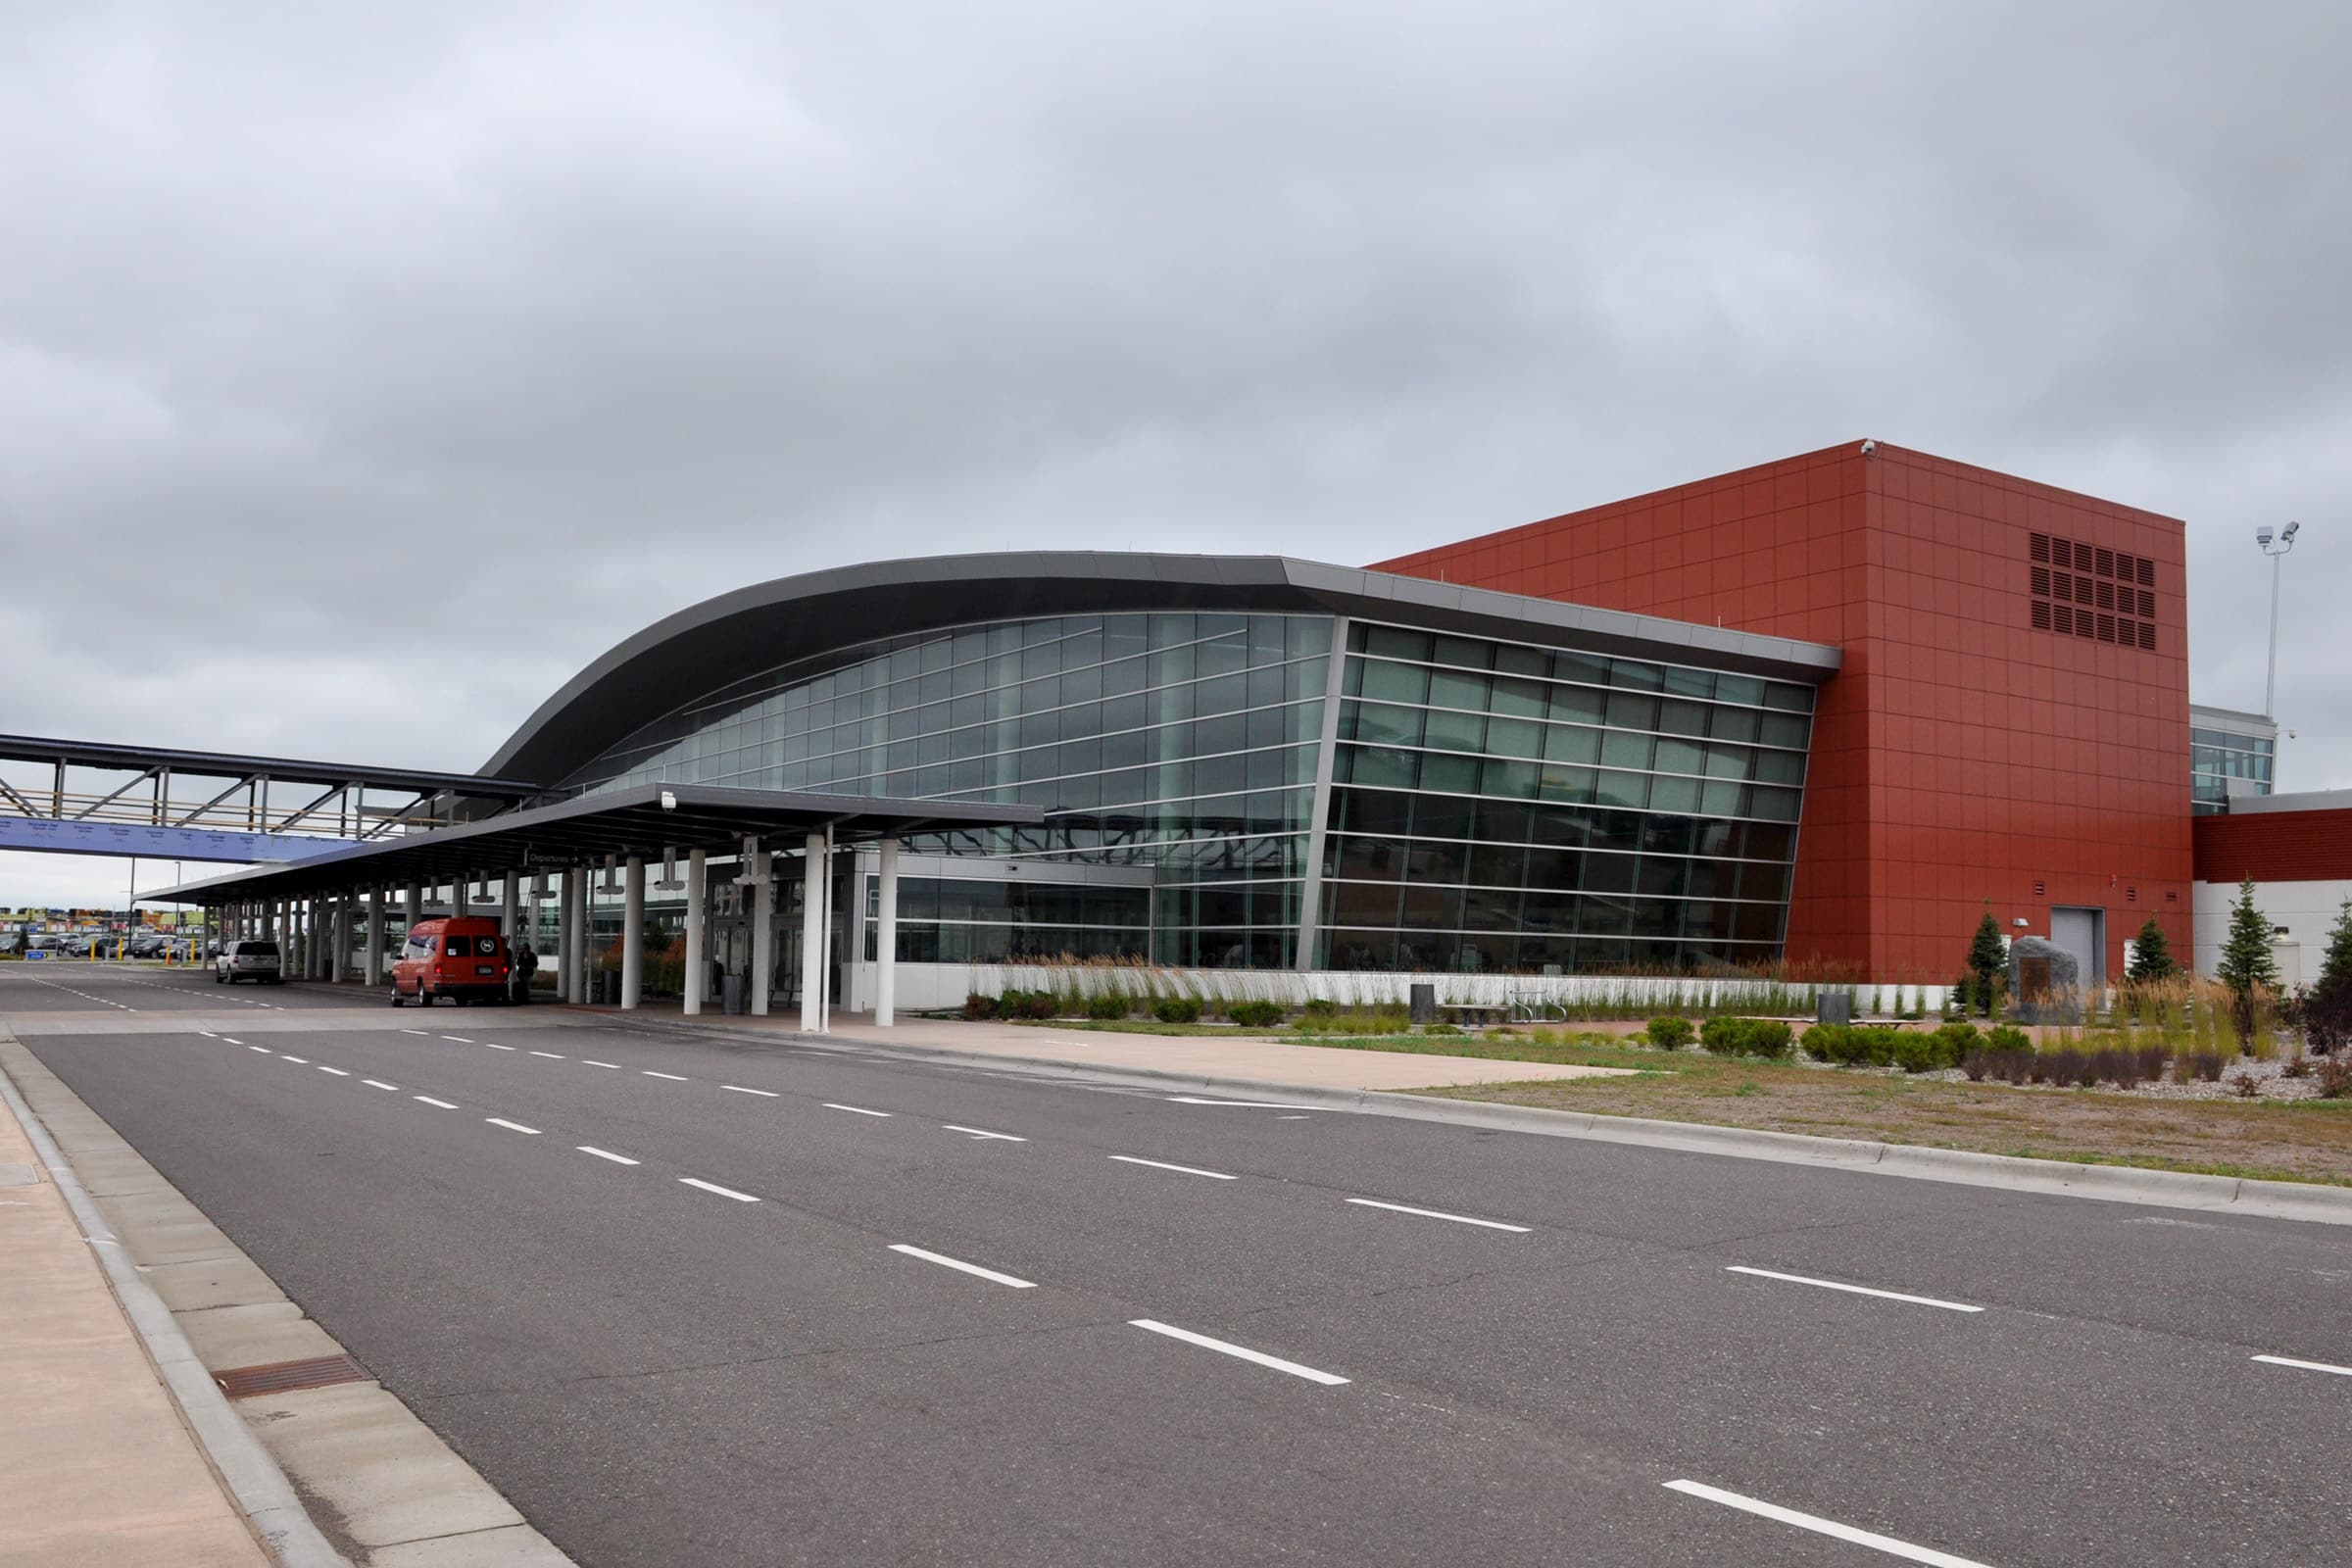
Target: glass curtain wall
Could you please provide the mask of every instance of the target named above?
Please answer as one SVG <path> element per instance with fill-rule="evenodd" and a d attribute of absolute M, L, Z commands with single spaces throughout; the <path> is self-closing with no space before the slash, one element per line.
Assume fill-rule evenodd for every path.
<path fill-rule="evenodd" d="M 1350 628 L 1327 850 L 1318 963 L 1326 967 L 1580 972 L 1760 962 L 1780 956 L 1815 693 L 1809 687 L 1716 671 L 1359 623 Z"/>
<path fill-rule="evenodd" d="M 644 729 L 565 781 L 564 794 L 662 781 L 1036 805 L 1048 813 L 1044 828 L 935 835 L 908 841 L 914 853 L 1013 855 L 1154 868 L 1156 881 L 1149 955 L 1164 963 L 1278 967 L 1293 963 L 1333 621 L 1328 616 L 1177 612 L 1027 618 L 924 633 L 761 673 L 697 702 Z M 971 925 L 1047 925 L 1010 914 Z"/>
<path fill-rule="evenodd" d="M 2198 726 L 2191 729 L 2192 810 L 2199 815 L 2225 810 L 2231 779 L 2250 781 L 2253 795 L 2266 796 L 2273 792 L 2276 737 L 2258 737 Z"/>

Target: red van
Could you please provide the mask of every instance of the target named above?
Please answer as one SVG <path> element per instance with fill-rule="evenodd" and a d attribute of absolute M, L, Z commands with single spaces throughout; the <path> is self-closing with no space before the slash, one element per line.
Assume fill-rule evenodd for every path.
<path fill-rule="evenodd" d="M 509 953 L 498 920 L 482 917 L 446 917 L 424 920 L 414 927 L 392 966 L 391 1004 L 400 1007 L 412 996 L 424 1005 L 443 996 L 457 1003 L 490 1000 L 504 1001 L 508 998 Z"/>

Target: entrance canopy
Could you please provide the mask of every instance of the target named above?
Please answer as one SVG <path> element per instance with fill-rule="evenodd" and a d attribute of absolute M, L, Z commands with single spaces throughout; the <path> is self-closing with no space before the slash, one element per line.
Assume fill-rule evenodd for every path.
<path fill-rule="evenodd" d="M 667 851 L 736 852 L 748 836 L 764 841 L 833 829 L 837 843 L 957 828 L 1037 826 L 1045 813 L 1035 807 L 764 790 L 680 783 L 640 785 L 306 858 L 300 861 L 142 894 L 140 902 L 220 906 L 517 872 L 532 873 L 594 864 L 607 856 L 655 859 Z"/>

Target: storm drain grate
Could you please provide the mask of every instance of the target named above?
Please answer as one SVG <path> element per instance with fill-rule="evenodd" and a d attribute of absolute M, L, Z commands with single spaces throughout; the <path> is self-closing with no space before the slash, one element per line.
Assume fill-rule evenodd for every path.
<path fill-rule="evenodd" d="M 324 1387 L 368 1380 L 371 1375 L 349 1354 L 338 1354 L 230 1369 L 215 1373 L 215 1379 L 226 1396 L 233 1399 L 262 1395 Z"/>

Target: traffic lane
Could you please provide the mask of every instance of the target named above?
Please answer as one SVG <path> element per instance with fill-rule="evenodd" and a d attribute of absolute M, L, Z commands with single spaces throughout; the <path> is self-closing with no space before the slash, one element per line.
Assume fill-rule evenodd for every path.
<path fill-rule="evenodd" d="M 101 1013 L 117 1010 L 118 1004 L 86 983 L 85 975 L 24 974 L 22 960 L 0 967 L 0 1019 L 14 1013 L 92 1011 Z M 29 967 L 45 970 L 45 965 L 37 962 Z"/>
<path fill-rule="evenodd" d="M 303 983 L 270 984 L 218 982 L 209 970 L 140 971 L 114 969 L 108 979 L 128 991 L 143 991 L 158 1004 L 197 1008 L 219 1004 L 231 998 L 289 1010 L 319 1010 L 384 1006 L 384 992 L 354 983 L 338 987 Z"/>
<path fill-rule="evenodd" d="M 968 1328 L 960 1294 L 941 1292 L 930 1270 L 886 1250 L 887 1243 L 923 1236 L 873 1237 L 783 1203 L 747 1204 L 684 1183 L 685 1175 L 710 1181 L 708 1166 L 674 1166 L 650 1154 L 629 1166 L 581 1152 L 561 1127 L 529 1122 L 510 1105 L 468 1103 L 420 1080 L 376 1090 L 360 1069 L 280 1041 L 269 1053 L 214 1040 L 215 1051 L 172 1050 L 172 1036 L 44 1038 L 28 1048 L 371 1369 L 419 1394 L 520 1380 L 625 1375 L 650 1368 L 931 1338 Z M 535 1135 L 489 1123 L 492 1115 L 538 1129 Z M 348 1080 L 318 1070 L 321 1061 L 354 1073 Z"/>
<path fill-rule="evenodd" d="M 1662 1561 L 1818 1561 L 1800 1543 L 1751 1550 L 1744 1523 L 1688 1507 L 1657 1487 L 1671 1465 L 1609 1463 L 1536 1431 L 1484 1432 L 1478 1411 L 1453 1412 L 1458 1443 L 1311 1402 L 1330 1389 L 1146 1335 L 1129 1324 L 1157 1303 L 1108 1301 L 1049 1283 L 1018 1292 L 899 1255 L 775 1205 L 743 1206 L 530 1138 L 325 1075 L 283 1054 L 170 1052 L 167 1038 L 50 1039 L 39 1054 L 335 1336 L 584 1563 L 678 1561 L 678 1542 L 695 1542 L 698 1561 L 773 1562 L 778 1543 L 806 1537 L 805 1561 L 875 1560 L 1197 1561 L 1203 1541 L 1251 1560 L 1283 1550 L 1305 1561 L 1422 1560 L 1444 1541 L 1472 1541 L 1492 1562 L 1553 1562 L 1560 1547 L 1639 1535 Z"/>
<path fill-rule="evenodd" d="M 2347 1283 L 2352 1234 L 2337 1226 L 2180 1211 L 1345 1112 L 1318 1112 L 1294 1122 L 1282 1110 L 1176 1102 L 1180 1092 L 1103 1091 L 1053 1079 L 940 1068 L 908 1058 L 784 1052 L 765 1043 L 675 1041 L 587 1027 L 566 1031 L 595 1041 L 573 1047 L 641 1073 L 650 1066 L 703 1083 L 735 1082 L 820 1103 L 831 1100 L 1052 1138 L 1081 1147 L 1380 1197 L 1603 1239 L 1739 1251 L 1726 1260 L 1859 1278 L 1889 1274 L 1936 1293 L 2166 1333 L 2203 1335 L 2224 1320 L 2282 1353 L 2342 1360 L 2339 1319 L 2313 1303 Z"/>
<path fill-rule="evenodd" d="M 2062 1560 L 2104 1561 L 2227 1540 L 2245 1542 L 2246 1560 L 2286 1561 L 2311 1527 L 2307 1491 L 2267 1457 L 2278 1441 L 2325 1446 L 2341 1409 L 2278 1399 L 2235 1348 L 2207 1341 L 2182 1344 L 2029 1313 L 1954 1314 L 1931 1303 L 1860 1299 L 1800 1282 L 1731 1276 L 1707 1256 L 1653 1248 L 1558 1263 L 1539 1238 L 1494 1237 L 1395 1210 L 1309 1212 L 1270 1182 L 1228 1188 L 1169 1175 L 1166 1188 L 1088 1182 L 1066 1148 L 941 1144 L 931 1128 L 887 1130 L 859 1122 L 785 1123 L 790 1107 L 716 1100 L 673 1079 L 642 1084 L 547 1070 L 516 1074 L 490 1054 L 420 1047 L 466 1094 L 532 1095 L 519 1114 L 626 1117 L 633 1151 L 690 1141 L 706 1169 L 879 1235 L 909 1228 L 952 1239 L 960 1255 L 1111 1298 L 1165 1300 L 1235 1337 L 1304 1347 L 1343 1371 L 1369 1366 L 1440 1397 L 1605 1440 L 1629 1451 L 1672 1451 L 1713 1479 L 1829 1514 L 1900 1520 L 1924 1474 L 1949 1479 L 1936 1499 L 1964 1520 L 1989 1510 L 2094 1520 L 2120 1558 L 2075 1548 Z M 2120 1496 L 2114 1519 L 2080 1485 L 2115 1456 L 2101 1446 L 2120 1439 L 2169 1473 L 2200 1473 L 2241 1508 L 2217 1510 L 2186 1532 L 2143 1519 L 2139 1499 Z M 2188 1405 L 2209 1415 L 2188 1433 L 2149 1424 L 2150 1413 Z M 2039 1525 L 1997 1543 L 2016 1558 Z"/>

